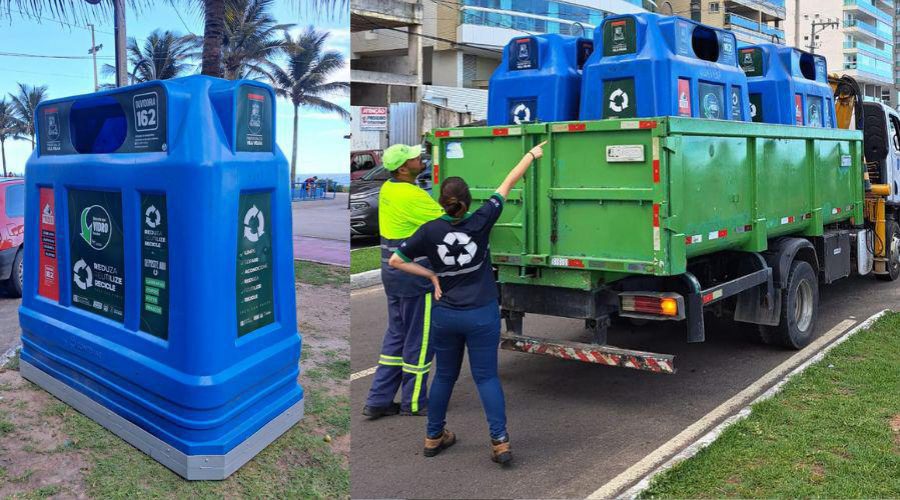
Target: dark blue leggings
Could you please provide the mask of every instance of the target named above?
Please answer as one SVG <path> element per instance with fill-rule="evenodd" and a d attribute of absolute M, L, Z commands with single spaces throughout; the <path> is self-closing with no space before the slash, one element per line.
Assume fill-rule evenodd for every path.
<path fill-rule="evenodd" d="M 429 395 L 427 432 L 428 436 L 437 436 L 444 430 L 447 409 L 454 385 L 459 375 L 465 350 L 468 349 L 470 368 L 479 393 L 493 439 L 499 439 L 507 435 L 504 396 L 498 374 L 498 348 L 500 332 L 500 318 L 498 305 L 493 301 L 487 305 L 473 309 L 460 310 L 447 308 L 436 305 L 432 311 L 431 334 L 436 363 L 436 371 Z"/>

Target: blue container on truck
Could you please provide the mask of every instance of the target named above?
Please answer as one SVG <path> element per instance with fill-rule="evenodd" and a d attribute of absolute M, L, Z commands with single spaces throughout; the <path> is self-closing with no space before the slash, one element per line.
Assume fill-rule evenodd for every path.
<path fill-rule="evenodd" d="M 747 76 L 748 83 L 751 119 L 757 122 L 816 127 L 835 128 L 835 112 L 832 89 L 828 83 L 826 59 L 822 56 L 816 55 L 793 48 L 774 44 L 758 44 L 740 48 L 738 52 L 739 64 Z"/>
<path fill-rule="evenodd" d="M 36 110 L 37 147 L 26 165 L 26 231 L 24 292 L 19 314 L 22 331 L 21 374 L 188 479 L 224 479 L 299 420 L 303 413 L 303 391 L 297 381 L 301 343 L 296 320 L 288 163 L 275 142 L 275 97 L 270 87 L 259 83 L 193 76 L 44 102 Z"/>
<path fill-rule="evenodd" d="M 737 41 L 731 32 L 706 26 L 681 17 L 644 13 L 608 16 L 594 32 L 595 50 L 585 65 L 582 76 L 580 120 L 665 116 L 684 116 L 743 121 L 749 121 L 747 78 L 737 64 Z"/>
<path fill-rule="evenodd" d="M 491 77 L 489 84 L 488 107 L 488 125 L 509 125 L 540 121 L 544 122 L 576 120 L 579 113 L 579 96 L 581 85 L 581 69 L 593 50 L 593 41 L 584 38 L 554 34 L 544 34 L 513 38 L 504 49 L 501 63 Z"/>

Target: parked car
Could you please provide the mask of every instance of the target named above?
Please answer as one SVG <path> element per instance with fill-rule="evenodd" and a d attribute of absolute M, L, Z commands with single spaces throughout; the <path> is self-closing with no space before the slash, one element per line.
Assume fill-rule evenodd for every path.
<path fill-rule="evenodd" d="M 0 279 L 10 295 L 20 298 L 22 294 L 23 272 L 24 219 L 25 199 L 25 187 L 23 178 L 0 178 L 0 232 Z"/>
<path fill-rule="evenodd" d="M 351 181 L 350 190 L 350 204 L 351 210 L 350 221 L 351 235 L 362 236 L 378 236 L 378 196 L 381 187 L 390 177 L 390 172 L 380 165 L 357 180 Z M 429 156 L 423 154 L 423 161 L 426 169 L 417 178 L 417 185 L 430 192 L 432 185 L 432 176 L 431 161 Z"/>
<path fill-rule="evenodd" d="M 351 152 L 350 158 L 351 162 L 350 168 L 351 176 L 351 181 L 360 179 L 381 163 L 382 150 L 359 150 Z"/>

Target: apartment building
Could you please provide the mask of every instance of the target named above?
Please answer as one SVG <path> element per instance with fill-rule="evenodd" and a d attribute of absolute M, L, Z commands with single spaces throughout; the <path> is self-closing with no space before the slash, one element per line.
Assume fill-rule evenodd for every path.
<path fill-rule="evenodd" d="M 733 31 L 740 44 L 752 44 L 764 42 L 785 43 L 785 33 L 783 25 L 786 18 L 785 0 L 671 0 L 672 13 L 680 15 L 711 26 L 729 29 Z M 668 2 L 662 2 L 659 11 L 663 13 L 669 13 Z"/>
<path fill-rule="evenodd" d="M 847 74 L 857 80 L 866 98 L 870 100 L 879 100 L 896 105 L 894 49 L 895 0 L 788 0 L 786 7 L 787 17 L 794 20 L 786 25 L 787 44 L 826 56 L 829 72 Z M 813 26 L 835 20 L 835 26 Z"/>

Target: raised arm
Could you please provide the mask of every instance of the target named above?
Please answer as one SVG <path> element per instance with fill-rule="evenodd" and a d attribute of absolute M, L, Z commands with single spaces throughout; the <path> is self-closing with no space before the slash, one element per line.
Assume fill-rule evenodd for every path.
<path fill-rule="evenodd" d="M 512 169 L 496 191 L 499 194 L 506 200 L 511 189 L 525 173 L 534 160 L 542 157 L 543 153 L 542 147 L 548 142 L 544 141 L 533 148 L 525 154 L 516 166 Z"/>

